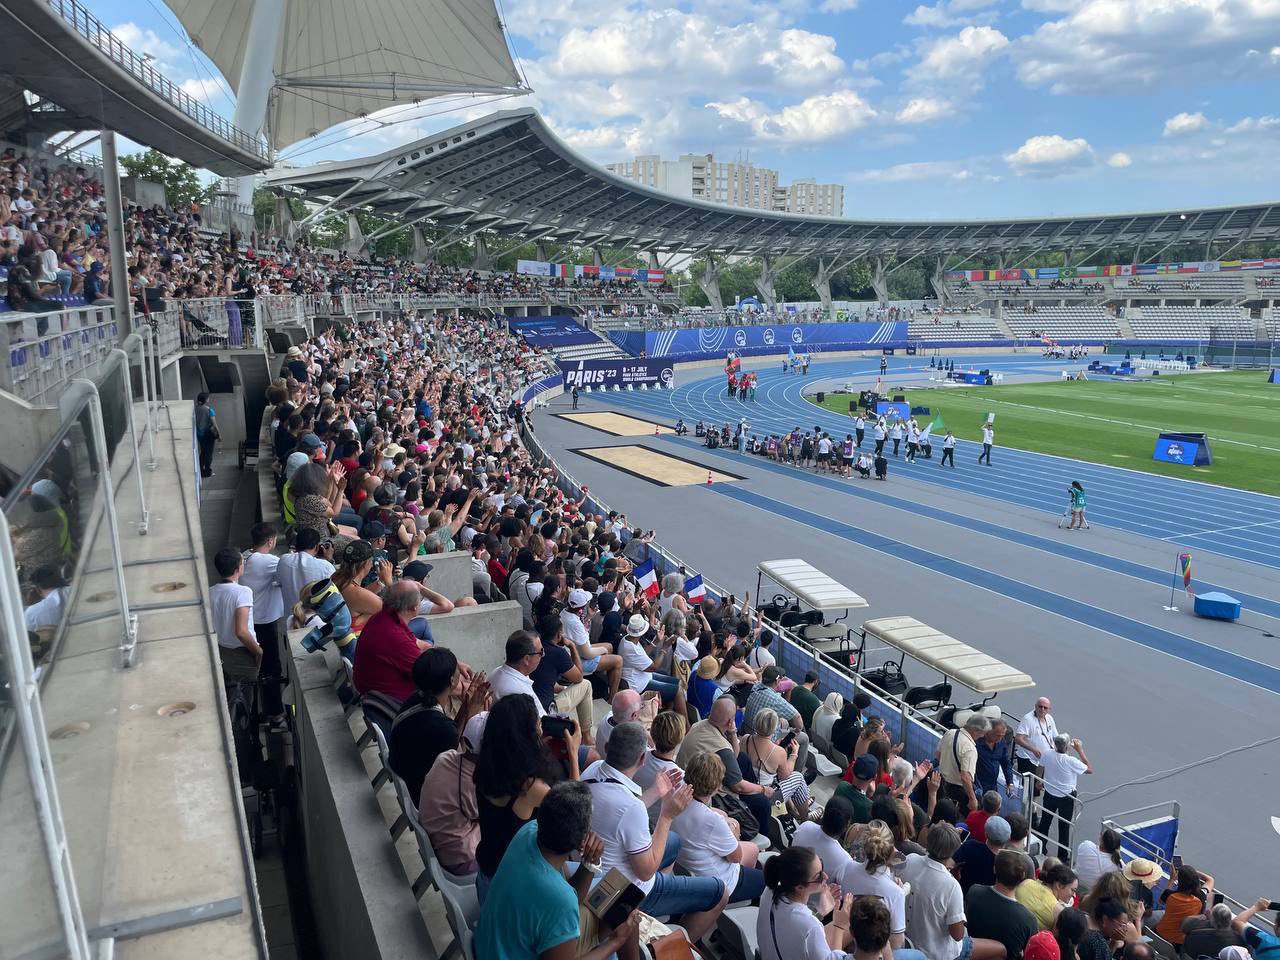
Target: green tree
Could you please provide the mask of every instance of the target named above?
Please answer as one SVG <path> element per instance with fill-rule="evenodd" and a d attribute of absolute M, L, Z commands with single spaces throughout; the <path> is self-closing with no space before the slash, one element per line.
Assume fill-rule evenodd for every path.
<path fill-rule="evenodd" d="M 148 149 L 144 153 L 120 157 L 119 163 L 125 176 L 131 176 L 163 186 L 169 206 L 176 208 L 189 206 L 192 202 L 203 204 L 211 201 L 215 193 L 215 186 L 201 184 L 196 168 L 189 164 L 174 159 L 154 149 Z"/>
<path fill-rule="evenodd" d="M 277 196 L 268 189 L 259 187 L 254 190 L 252 198 L 252 203 L 255 225 L 260 232 L 265 231 L 274 226 L 275 222 Z M 307 213 L 305 203 L 299 198 L 290 196 L 288 200 L 295 223 L 305 217 Z"/>

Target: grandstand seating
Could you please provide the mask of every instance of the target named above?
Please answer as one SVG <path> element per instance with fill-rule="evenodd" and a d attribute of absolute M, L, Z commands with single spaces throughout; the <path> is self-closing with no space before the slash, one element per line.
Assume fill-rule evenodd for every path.
<path fill-rule="evenodd" d="M 1115 294 L 1117 298 L 1132 297 L 1146 295 L 1179 296 L 1243 294 L 1246 290 L 1246 279 L 1243 275 L 1197 274 L 1193 276 L 1146 277 L 1121 279 L 1115 282 Z"/>
<path fill-rule="evenodd" d="M 555 348 L 555 354 L 557 358 L 563 361 L 608 359 L 621 358 L 628 356 L 615 345 L 605 340 L 601 340 L 593 343 L 577 344 Z"/>
<path fill-rule="evenodd" d="M 1139 338 L 1207 339 L 1214 336 L 1226 339 L 1255 339 L 1255 324 L 1246 311 L 1238 307 L 1216 306 L 1202 307 L 1180 306 L 1147 306 L 1126 312 L 1126 317 L 1135 336 Z"/>
<path fill-rule="evenodd" d="M 985 315 L 959 314 L 946 314 L 937 316 L 914 317 L 908 321 L 908 334 L 910 339 L 937 341 L 967 341 L 999 338 L 1003 335 L 993 318 Z"/>
<path fill-rule="evenodd" d="M 1116 337 L 1120 331 L 1116 319 L 1101 307 L 1081 305 L 1062 306 L 1038 306 L 1032 311 L 1007 309 L 1002 317 L 1017 337 L 1045 336 L 1056 339 L 1091 339 Z"/>

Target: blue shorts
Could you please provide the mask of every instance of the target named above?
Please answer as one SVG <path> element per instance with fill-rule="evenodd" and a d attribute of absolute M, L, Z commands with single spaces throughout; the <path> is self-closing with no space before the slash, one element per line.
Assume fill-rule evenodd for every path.
<path fill-rule="evenodd" d="M 581 669 L 584 676 L 588 676 L 594 673 L 600 662 L 601 658 L 600 656 L 589 658 L 585 658 L 581 660 Z"/>
<path fill-rule="evenodd" d="M 678 916 L 686 913 L 708 911 L 718 905 L 724 894 L 724 884 L 718 878 L 678 875 L 659 872 L 654 875 L 654 883 L 648 895 L 639 905 L 639 909 L 655 917 Z"/>
<path fill-rule="evenodd" d="M 969 960 L 972 954 L 973 948 L 973 939 L 970 935 L 966 933 L 961 944 L 961 949 L 959 954 L 954 960 Z M 896 950 L 894 955 L 896 960 L 897 956 Z"/>

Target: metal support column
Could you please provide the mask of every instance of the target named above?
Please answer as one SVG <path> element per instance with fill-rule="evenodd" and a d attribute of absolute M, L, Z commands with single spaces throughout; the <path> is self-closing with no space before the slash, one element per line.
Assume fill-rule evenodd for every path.
<path fill-rule="evenodd" d="M 115 131 L 103 129 L 101 133 L 101 145 L 110 263 L 111 291 L 120 340 L 126 338 L 133 330 L 129 289 L 128 264 L 124 236 L 122 196 L 120 189 Z"/>

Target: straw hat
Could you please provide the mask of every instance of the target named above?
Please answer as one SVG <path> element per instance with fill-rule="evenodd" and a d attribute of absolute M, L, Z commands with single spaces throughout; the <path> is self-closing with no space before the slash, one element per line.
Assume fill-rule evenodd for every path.
<path fill-rule="evenodd" d="M 1136 858 L 1124 864 L 1121 872 L 1126 880 L 1140 882 L 1149 888 L 1153 886 L 1166 876 L 1164 872 L 1155 862 L 1141 858 Z"/>
<path fill-rule="evenodd" d="M 698 662 L 697 669 L 697 675 L 704 679 L 712 679 L 716 677 L 719 671 L 719 662 L 713 657 L 709 655 L 704 657 Z"/>

